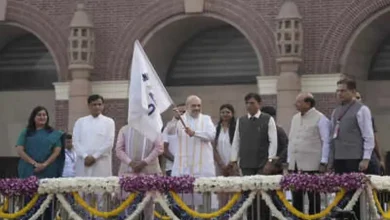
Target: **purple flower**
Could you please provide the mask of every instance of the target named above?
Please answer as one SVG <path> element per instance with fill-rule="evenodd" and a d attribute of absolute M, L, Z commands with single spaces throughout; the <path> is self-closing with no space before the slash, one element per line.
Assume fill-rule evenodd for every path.
<path fill-rule="evenodd" d="M 289 174 L 283 177 L 281 181 L 281 188 L 287 190 L 287 189 L 296 190 L 313 191 L 318 192 L 329 193 L 338 191 L 341 187 L 347 190 L 354 190 L 363 187 L 367 179 L 363 173 L 355 173 L 337 174 L 331 173 L 321 174 L 316 174 L 312 175 L 300 173 L 295 173 L 293 174 Z"/>
<path fill-rule="evenodd" d="M 166 192 L 170 191 L 190 193 L 193 191 L 193 185 L 196 178 L 188 176 L 177 177 L 173 177 L 153 175 L 138 175 L 140 176 L 120 177 L 120 184 L 122 189 L 127 192 L 142 192 L 153 191 Z"/>
<path fill-rule="evenodd" d="M 10 178 L 4 179 L 0 179 L 0 192 L 2 195 L 9 196 L 14 196 L 27 195 L 31 196 L 37 193 L 38 187 L 38 183 L 39 181 L 37 177 L 33 176 L 25 179 Z"/>

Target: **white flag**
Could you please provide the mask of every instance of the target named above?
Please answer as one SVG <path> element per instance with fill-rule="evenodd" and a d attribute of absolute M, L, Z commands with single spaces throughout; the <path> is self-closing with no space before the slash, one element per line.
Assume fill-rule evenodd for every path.
<path fill-rule="evenodd" d="M 155 141 L 158 136 L 160 135 L 163 124 L 160 114 L 167 110 L 173 102 L 150 62 L 138 39 L 135 43 L 132 61 L 129 90 L 128 122 L 130 127 L 138 131 L 151 141 Z"/>

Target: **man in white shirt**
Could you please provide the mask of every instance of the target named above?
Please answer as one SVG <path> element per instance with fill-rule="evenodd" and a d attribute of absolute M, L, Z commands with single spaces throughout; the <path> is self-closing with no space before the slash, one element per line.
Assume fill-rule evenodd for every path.
<path fill-rule="evenodd" d="M 296 97 L 296 107 L 299 112 L 293 116 L 289 135 L 288 156 L 287 161 L 289 165 L 289 170 L 295 172 L 302 172 L 312 174 L 326 171 L 328 161 L 330 136 L 329 132 L 330 120 L 323 114 L 315 109 L 315 101 L 314 97 L 311 93 L 303 92 Z M 308 192 L 309 204 L 309 213 L 314 214 L 321 211 L 321 202 L 319 193 L 312 192 Z M 300 191 L 295 191 L 293 194 L 293 206 L 302 212 L 304 206 L 303 200 L 304 192 Z"/>
<path fill-rule="evenodd" d="M 73 148 L 72 141 L 72 135 L 70 134 L 65 134 L 65 161 L 62 177 L 75 177 L 75 171 L 76 153 Z"/>
<path fill-rule="evenodd" d="M 179 118 L 175 117 L 170 121 L 168 122 L 166 127 L 163 131 L 164 151 L 163 155 L 165 159 L 165 168 L 166 174 L 167 176 L 171 176 L 172 169 L 174 160 L 174 155 L 175 155 L 178 143 L 178 139 L 177 134 L 172 128 L 170 132 L 169 133 L 167 128 L 171 127 L 171 123 L 176 123 Z M 186 106 L 184 103 L 177 105 L 177 109 L 181 116 L 182 115 L 186 112 Z"/>
<path fill-rule="evenodd" d="M 88 104 L 91 115 L 86 116 L 78 119 L 74 125 L 73 134 L 73 145 L 77 154 L 76 167 L 76 176 L 83 177 L 105 177 L 112 176 L 112 150 L 114 142 L 115 130 L 115 125 L 114 120 L 101 114 L 104 108 L 104 100 L 102 96 L 98 95 L 91 95 L 88 99 Z"/>
<path fill-rule="evenodd" d="M 277 150 L 278 146 L 277 139 L 277 131 L 276 124 L 273 118 L 269 115 L 260 111 L 261 103 L 261 98 L 259 94 L 253 93 L 249 93 L 244 97 L 248 114 L 239 118 L 236 124 L 236 129 L 232 145 L 230 168 L 233 169 L 239 165 L 240 168 L 244 176 L 257 174 L 268 175 L 272 174 L 273 170 L 276 170 L 275 166 L 277 155 Z M 260 219 L 260 216 L 257 216 L 260 210 L 257 210 L 257 199 L 253 201 L 252 210 L 248 209 L 248 219 Z M 262 201 L 260 201 L 261 210 L 261 219 L 268 219 L 270 215 L 267 205 Z"/>

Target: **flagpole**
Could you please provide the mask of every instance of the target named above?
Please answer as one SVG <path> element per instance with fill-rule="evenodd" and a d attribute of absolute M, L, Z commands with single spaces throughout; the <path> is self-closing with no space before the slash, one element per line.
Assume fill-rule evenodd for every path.
<path fill-rule="evenodd" d="M 178 107 L 175 105 L 175 112 L 178 114 L 179 118 L 180 121 L 182 125 L 186 128 L 188 127 L 186 125 L 180 114 L 176 108 Z"/>

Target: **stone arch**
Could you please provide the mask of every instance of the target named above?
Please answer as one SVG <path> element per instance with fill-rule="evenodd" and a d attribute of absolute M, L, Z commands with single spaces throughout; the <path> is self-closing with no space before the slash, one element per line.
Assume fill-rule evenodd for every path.
<path fill-rule="evenodd" d="M 340 72 L 340 59 L 346 45 L 354 31 L 358 28 L 361 23 L 374 14 L 380 10 L 386 7 L 390 6 L 390 1 L 386 0 L 364 1 L 359 1 L 355 0 L 345 9 L 333 23 L 324 36 L 316 55 L 317 61 L 315 69 L 315 73 L 329 73 Z"/>
<path fill-rule="evenodd" d="M 242 2 L 234 0 L 229 1 L 223 0 L 205 1 L 205 12 L 201 15 L 213 17 L 224 21 L 236 27 L 244 34 L 251 43 L 257 54 L 261 54 L 262 58 L 261 62 L 262 66 L 261 70 L 268 75 L 272 75 L 276 73 L 274 35 L 272 30 L 260 15 L 248 7 Z M 117 45 L 115 50 L 115 54 L 111 54 L 108 69 L 113 75 L 112 79 L 128 79 L 128 71 L 131 58 L 134 40 L 139 39 L 142 43 L 149 32 L 151 32 L 150 27 L 155 27 L 168 19 L 178 16 L 184 16 L 184 1 L 164 0 L 151 5 L 145 9 L 145 13 L 138 17 L 137 20 L 130 22 L 117 41 Z"/>
<path fill-rule="evenodd" d="M 43 42 L 50 52 L 54 59 L 56 65 L 59 81 L 66 81 L 68 78 L 68 74 L 67 47 L 66 34 L 61 32 L 57 25 L 53 22 L 51 18 L 33 7 L 17 1 L 15 0 L 11 0 L 7 2 L 6 18 L 6 22 L 5 24 L 19 27 L 27 31 L 32 33 L 39 39 Z"/>
<path fill-rule="evenodd" d="M 390 32 L 390 26 L 387 25 L 388 21 L 390 18 L 390 6 L 377 12 L 362 22 L 359 26 L 353 33 L 348 42 L 347 42 L 340 59 L 340 66 L 341 72 L 350 75 L 359 80 L 365 80 L 368 78 L 369 70 L 372 64 L 372 60 L 374 56 L 378 53 L 378 49 L 385 39 L 389 36 Z"/>

